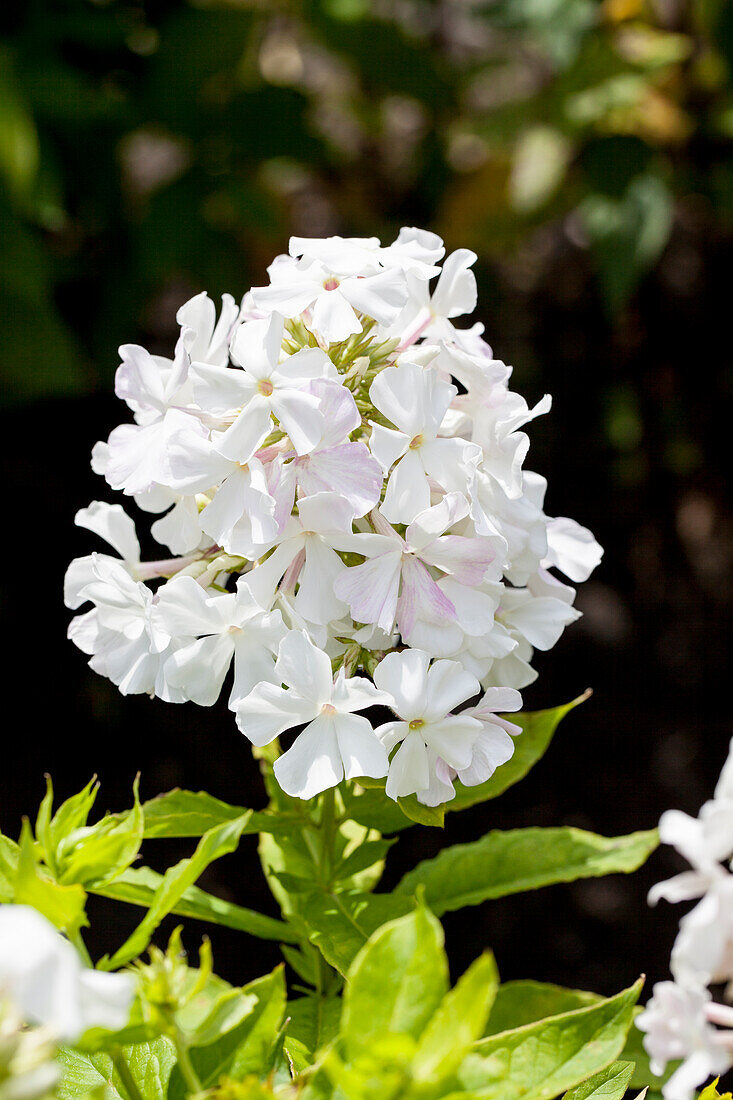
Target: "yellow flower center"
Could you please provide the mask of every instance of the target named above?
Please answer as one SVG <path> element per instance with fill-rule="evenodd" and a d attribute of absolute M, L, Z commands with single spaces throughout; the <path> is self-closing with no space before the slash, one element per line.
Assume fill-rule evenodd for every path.
<path fill-rule="evenodd" d="M 269 396 L 272 395 L 274 388 L 272 382 L 269 380 L 265 379 L 259 381 L 257 386 L 259 393 L 265 396 Z"/>

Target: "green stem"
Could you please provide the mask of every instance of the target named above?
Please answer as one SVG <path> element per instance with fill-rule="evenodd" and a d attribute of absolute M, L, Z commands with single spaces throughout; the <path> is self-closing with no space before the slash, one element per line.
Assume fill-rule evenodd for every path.
<path fill-rule="evenodd" d="M 111 1052 L 111 1058 L 126 1092 L 129 1096 L 129 1100 L 144 1100 L 144 1099 L 133 1077 L 125 1055 L 121 1047 L 114 1047 Z"/>
<path fill-rule="evenodd" d="M 172 1037 L 176 1048 L 178 1067 L 185 1082 L 189 1093 L 197 1094 L 203 1091 L 203 1086 L 195 1070 L 190 1058 L 187 1046 L 179 1029 L 177 1027 Z"/>
<path fill-rule="evenodd" d="M 335 802 L 335 788 L 329 788 L 323 795 L 320 823 L 320 843 L 319 868 L 323 885 L 326 889 L 330 889 L 332 883 L 334 863 L 334 847 L 338 826 L 336 819 Z"/>
<path fill-rule="evenodd" d="M 80 929 L 77 928 L 73 931 L 68 931 L 67 934 L 69 939 L 81 956 L 83 960 L 89 968 L 94 968 L 93 962 L 86 946 L 83 940 Z"/>

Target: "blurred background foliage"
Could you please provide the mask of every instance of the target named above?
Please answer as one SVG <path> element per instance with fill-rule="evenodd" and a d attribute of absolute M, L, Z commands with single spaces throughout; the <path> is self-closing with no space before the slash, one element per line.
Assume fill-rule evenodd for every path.
<path fill-rule="evenodd" d="M 606 548 L 605 562 L 577 598 L 584 617 L 538 665 L 541 678 L 524 694 L 528 708 L 557 704 L 593 685 L 596 697 L 565 720 L 556 744 L 529 778 L 490 808 L 496 827 L 568 823 L 610 834 L 651 826 L 669 805 L 694 813 L 711 791 L 732 731 L 729 683 L 733 666 L 733 522 L 730 337 L 733 212 L 733 4 L 730 0 L 317 0 L 6 0 L 0 7 L 0 307 L 5 498 L 11 529 L 1 543 L 0 592 L 10 650 L 4 667 L 7 704 L 20 704 L 0 804 L 0 827 L 12 834 L 41 798 L 44 768 L 66 796 L 97 770 L 110 808 L 125 806 L 138 768 L 146 798 L 176 784 L 209 790 L 240 805 L 261 805 L 259 778 L 224 706 L 212 713 L 119 696 L 66 640 L 61 578 L 70 556 L 90 552 L 89 534 L 73 529 L 74 510 L 110 492 L 88 469 L 88 448 L 128 414 L 111 393 L 119 343 L 136 341 L 167 355 L 175 338 L 175 309 L 197 291 L 243 293 L 287 243 L 290 233 L 392 236 L 402 224 L 425 226 L 478 253 L 479 312 L 497 356 L 515 365 L 516 386 L 532 404 L 546 389 L 555 396 L 553 413 L 532 425 L 531 467 L 549 476 L 549 514 L 569 514 L 593 529 Z M 665 977 L 677 913 L 645 908 L 647 885 L 677 868 L 671 853 L 661 853 L 635 878 L 589 881 L 447 917 L 449 940 L 458 971 L 490 942 L 506 978 L 531 977 L 612 993 L 645 969 L 652 979 Z M 474 837 L 488 828 L 485 808 L 448 818 L 445 838 L 417 829 L 400 846 L 392 875 L 445 843 Z M 226 860 L 206 887 L 259 910 L 269 905 L 248 849 Z M 262 946 L 252 959 L 221 929 L 214 945 L 218 967 L 240 982 L 274 964 Z M 96 945 L 100 953 L 120 938 L 112 924 Z"/>
<path fill-rule="evenodd" d="M 541 277 L 557 247 L 583 254 L 606 312 L 617 317 L 662 256 L 676 225 L 712 219 L 725 234 L 731 227 L 733 10 L 727 0 L 232 0 L 186 3 L 173 0 L 27 0 L 4 8 L 5 42 L 0 59 L 0 167 L 5 245 L 0 256 L 7 396 L 23 398 L 109 385 L 117 345 L 136 327 L 162 339 L 174 299 L 205 285 L 213 294 L 263 281 L 263 267 L 293 232 L 316 235 L 340 232 L 389 235 L 402 223 L 430 225 L 450 244 L 473 247 L 492 278 L 525 288 Z"/>

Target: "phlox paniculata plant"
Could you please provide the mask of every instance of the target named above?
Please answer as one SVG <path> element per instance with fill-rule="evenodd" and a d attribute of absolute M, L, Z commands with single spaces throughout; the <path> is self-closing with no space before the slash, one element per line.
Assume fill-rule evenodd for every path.
<path fill-rule="evenodd" d="M 532 408 L 510 386 L 511 368 L 495 358 L 478 325 L 457 328 L 456 319 L 475 310 L 474 253 L 461 248 L 444 259 L 443 242 L 432 233 L 406 227 L 388 247 L 375 238 L 291 239 L 289 253 L 272 261 L 269 285 L 251 288 L 239 305 L 225 294 L 219 315 L 206 293 L 194 297 L 177 312 L 180 333 L 172 358 L 157 356 L 136 345 L 123 345 L 115 390 L 134 415 L 94 448 L 93 467 L 110 485 L 156 518 L 151 534 L 167 549 L 158 561 L 142 561 L 133 521 L 119 504 L 94 503 L 77 514 L 77 523 L 105 539 L 113 550 L 72 561 L 64 583 L 67 606 L 84 611 L 71 622 L 69 637 L 121 691 L 208 706 L 216 702 L 231 670 L 228 703 L 239 730 L 258 747 L 293 729 L 304 726 L 274 766 L 283 791 L 306 800 L 347 778 L 385 779 L 390 798 L 412 795 L 430 807 L 451 800 L 457 776 L 464 785 L 480 784 L 512 756 L 517 726 L 501 715 L 521 708 L 520 690 L 534 681 L 533 651 L 550 649 L 577 615 L 571 584 L 586 579 L 603 553 L 590 532 L 570 519 L 544 513 L 545 478 L 523 468 L 530 443 L 524 427 L 551 407 L 548 395 Z M 396 719 L 375 726 L 362 712 L 377 705 L 393 710 Z"/>

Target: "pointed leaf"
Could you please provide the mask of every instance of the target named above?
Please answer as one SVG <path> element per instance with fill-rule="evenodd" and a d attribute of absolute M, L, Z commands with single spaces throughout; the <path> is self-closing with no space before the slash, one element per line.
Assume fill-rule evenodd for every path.
<path fill-rule="evenodd" d="M 377 895 L 346 891 L 341 893 L 326 894 L 318 891 L 305 898 L 299 913 L 306 927 L 310 941 L 319 948 L 327 962 L 341 973 L 345 975 L 358 952 L 367 942 L 371 934 L 387 922 L 411 912 L 416 907 L 413 898 L 382 894 Z"/>
<path fill-rule="evenodd" d="M 411 895 L 421 886 L 425 889 L 425 901 L 437 915 L 466 906 L 555 883 L 636 870 L 659 844 L 658 831 L 651 830 L 614 838 L 606 838 L 571 827 L 518 829 L 505 832 L 492 831 L 478 841 L 445 849 L 437 857 L 420 863 L 401 880 L 394 892 L 399 895 Z"/>
<path fill-rule="evenodd" d="M 612 1063 L 604 1069 L 573 1088 L 565 1094 L 564 1100 L 623 1100 L 630 1083 L 634 1068 L 633 1062 L 616 1061 Z"/>

